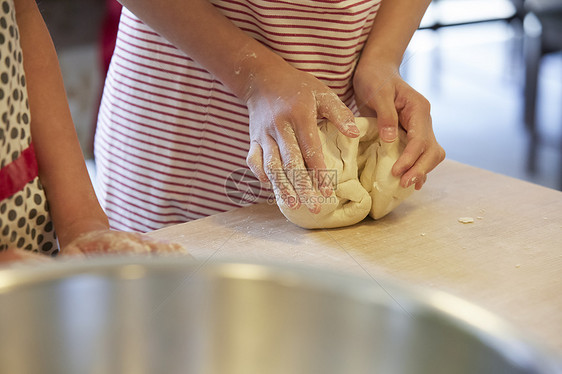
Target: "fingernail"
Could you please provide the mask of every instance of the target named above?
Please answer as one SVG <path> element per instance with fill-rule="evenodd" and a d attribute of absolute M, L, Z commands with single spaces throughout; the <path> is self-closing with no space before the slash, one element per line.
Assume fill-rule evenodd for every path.
<path fill-rule="evenodd" d="M 346 125 L 346 126 L 348 130 L 347 133 L 353 136 L 358 136 L 360 135 L 360 131 L 358 127 L 353 123 L 350 123 Z"/>
<path fill-rule="evenodd" d="M 300 202 L 298 197 L 294 196 L 290 196 L 290 207 L 293 209 L 298 209 L 300 206 Z"/>
<path fill-rule="evenodd" d="M 416 177 L 412 177 L 408 182 L 406 187 L 409 187 L 417 182 L 418 178 Z"/>
<path fill-rule="evenodd" d="M 316 214 L 320 213 L 321 209 L 321 208 L 320 204 L 316 203 L 309 207 L 309 211 L 314 214 Z"/>
<path fill-rule="evenodd" d="M 331 186 L 322 186 L 321 188 L 320 186 L 320 191 L 322 195 L 322 196 L 327 197 L 331 196 L 333 190 L 332 190 Z"/>
<path fill-rule="evenodd" d="M 306 205 L 309 211 L 314 214 L 318 214 L 319 213 L 321 209 L 321 205 L 319 202 L 320 195 L 313 194 L 311 195 L 303 196 L 304 201 L 300 201 Z"/>
<path fill-rule="evenodd" d="M 396 139 L 397 135 L 397 129 L 394 127 L 385 127 L 381 129 L 381 133 L 380 135 L 382 140 L 386 142 L 392 142 Z"/>

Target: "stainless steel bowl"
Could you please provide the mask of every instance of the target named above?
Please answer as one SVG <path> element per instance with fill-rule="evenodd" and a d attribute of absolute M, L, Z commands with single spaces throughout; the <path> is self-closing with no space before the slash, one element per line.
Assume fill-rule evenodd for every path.
<path fill-rule="evenodd" d="M 62 263 L 0 271 L 0 373 L 226 373 L 230 374 L 305 373 L 429 373 L 434 374 L 495 373 L 560 373 L 559 363 L 526 340 L 499 318 L 467 302 L 446 294 L 413 288 L 388 281 L 362 279 L 308 268 L 268 264 L 228 263 L 203 263 L 166 258 L 149 259 L 113 258 L 81 263 Z"/>

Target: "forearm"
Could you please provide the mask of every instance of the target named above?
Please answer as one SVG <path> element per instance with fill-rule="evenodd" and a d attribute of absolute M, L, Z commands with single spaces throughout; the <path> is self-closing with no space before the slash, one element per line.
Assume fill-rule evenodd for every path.
<path fill-rule="evenodd" d="M 375 19 L 367 42 L 362 53 L 360 62 L 379 61 L 383 60 L 388 63 L 393 65 L 397 68 L 399 67 L 406 49 L 414 33 L 417 29 L 426 10 L 432 0 L 383 0 L 381 6 Z"/>
<path fill-rule="evenodd" d="M 248 92 L 252 87 L 252 81 L 262 69 L 286 63 L 283 59 L 241 30 L 218 10 L 208 0 L 164 0 L 156 2 L 152 0 L 119 0 L 122 4 L 148 25 L 178 48 L 183 51 L 214 75 L 238 97 L 243 100 L 247 99 Z"/>
<path fill-rule="evenodd" d="M 64 246 L 82 232 L 108 227 L 107 218 L 99 205 L 89 178 L 77 137 L 69 109 L 55 49 L 43 20 L 33 0 L 16 0 L 15 5 L 23 56 L 31 118 L 31 132 L 39 168 L 39 176 L 47 195 L 51 213 L 61 245 Z"/>

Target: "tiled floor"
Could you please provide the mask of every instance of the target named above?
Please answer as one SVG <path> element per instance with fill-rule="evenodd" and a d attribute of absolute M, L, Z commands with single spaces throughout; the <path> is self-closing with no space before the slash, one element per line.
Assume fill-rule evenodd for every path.
<path fill-rule="evenodd" d="M 429 31 L 421 31 L 416 34 L 404 64 L 403 75 L 413 86 L 430 100 L 435 129 L 438 139 L 447 151 L 448 158 L 479 167 L 557 189 L 562 188 L 562 150 L 562 54 L 550 56 L 544 60 L 541 74 L 539 104 L 539 123 L 541 138 L 538 169 L 535 174 L 528 174 L 526 167 L 528 140 L 522 121 L 522 67 L 514 58 L 512 47 L 512 31 L 503 22 L 443 29 L 436 33 Z M 80 58 L 75 49 L 60 52 L 71 105 L 81 139 L 87 139 L 91 132 L 92 118 L 97 97 L 96 81 L 91 79 L 97 72 L 96 59 L 91 57 L 95 47 L 81 47 L 85 58 Z M 88 163 L 94 171 L 91 158 Z M 86 142 L 84 149 L 89 150 Z"/>

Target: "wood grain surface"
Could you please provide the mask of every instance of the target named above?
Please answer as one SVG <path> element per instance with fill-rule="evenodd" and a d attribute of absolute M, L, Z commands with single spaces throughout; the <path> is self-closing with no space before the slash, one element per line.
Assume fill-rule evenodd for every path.
<path fill-rule="evenodd" d="M 395 279 L 450 293 L 483 307 L 505 319 L 532 339 L 562 355 L 562 192 L 503 176 L 452 161 L 447 160 L 431 173 L 423 189 L 418 191 L 389 215 L 377 221 L 369 219 L 350 227 L 326 230 L 304 230 L 288 222 L 275 205 L 258 204 L 152 232 L 150 236 L 179 242 L 185 245 L 198 260 L 206 261 L 221 260 L 281 262 L 331 269 L 373 279 Z M 460 217 L 473 217 L 474 223 L 460 223 Z"/>

